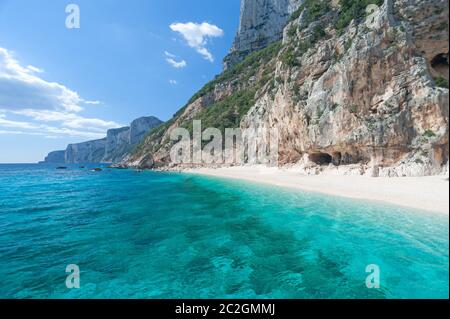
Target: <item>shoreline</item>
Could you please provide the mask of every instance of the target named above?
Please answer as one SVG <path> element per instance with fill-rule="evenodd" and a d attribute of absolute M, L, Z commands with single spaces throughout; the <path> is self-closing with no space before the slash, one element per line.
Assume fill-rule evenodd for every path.
<path fill-rule="evenodd" d="M 441 175 L 422 177 L 408 177 L 396 178 L 380 177 L 376 178 L 364 176 L 316 175 L 305 175 L 292 168 L 272 168 L 261 166 L 242 166 L 238 167 L 216 168 L 196 168 L 182 169 L 183 173 L 193 174 L 243 180 L 296 189 L 311 192 L 356 199 L 363 199 L 382 202 L 439 214 L 449 215 L 449 181 L 447 176 Z"/>

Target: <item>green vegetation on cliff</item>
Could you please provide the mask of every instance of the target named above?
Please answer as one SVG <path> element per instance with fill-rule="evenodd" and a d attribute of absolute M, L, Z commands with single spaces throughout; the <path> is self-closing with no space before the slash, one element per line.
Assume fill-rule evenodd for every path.
<path fill-rule="evenodd" d="M 246 115 L 255 102 L 255 96 L 256 90 L 253 88 L 239 91 L 220 101 L 216 102 L 204 109 L 195 116 L 195 120 L 201 120 L 202 129 L 211 128 L 218 128 L 223 134 L 226 128 L 239 128 L 242 117 Z M 193 126 L 192 119 L 183 123 L 181 126 L 188 129 L 192 135 Z"/>
<path fill-rule="evenodd" d="M 358 20 L 362 18 L 366 15 L 366 9 L 369 5 L 373 4 L 379 6 L 381 6 L 384 2 L 384 0 L 340 0 L 340 6 L 339 15 L 334 25 L 337 31 L 340 33 L 351 23 L 351 21 L 355 19 Z"/>
<path fill-rule="evenodd" d="M 254 76 L 261 65 L 263 65 L 267 63 L 278 54 L 282 47 L 281 41 L 278 41 L 261 50 L 254 52 L 232 68 L 227 70 L 219 75 L 213 80 L 209 82 L 198 92 L 189 100 L 188 104 L 192 103 L 199 98 L 213 91 L 216 85 L 223 83 L 229 82 L 237 78 L 243 78 L 243 80 L 247 80 Z"/>
<path fill-rule="evenodd" d="M 230 84 L 233 86 L 233 93 L 222 100 L 216 101 L 206 107 L 195 116 L 194 120 L 201 120 L 203 128 L 214 127 L 223 131 L 226 128 L 235 128 L 239 127 L 242 117 L 246 115 L 255 102 L 255 93 L 262 87 L 273 80 L 273 73 L 276 67 L 269 65 L 270 61 L 276 57 L 283 47 L 281 41 L 278 41 L 261 50 L 254 52 L 232 68 L 224 72 L 208 83 L 197 93 L 190 99 L 189 104 L 206 95 L 212 92 L 217 85 Z M 182 126 L 187 128 L 192 132 L 192 119 L 189 124 L 184 122 Z M 258 74 L 261 70 L 262 74 Z"/>
<path fill-rule="evenodd" d="M 326 13 L 330 11 L 329 1 L 325 0 L 305 0 L 303 4 L 291 15 L 291 21 L 296 19 L 300 17 L 301 13 L 306 9 L 305 23 L 308 24 L 317 20 Z"/>
<path fill-rule="evenodd" d="M 315 25 L 303 39 L 295 40 L 287 46 L 283 45 L 281 41 L 276 42 L 263 49 L 249 55 L 244 60 L 233 67 L 225 71 L 209 82 L 195 94 L 191 98 L 186 105 L 175 114 L 172 119 L 151 131 L 142 144 L 137 147 L 133 153 L 152 153 L 158 149 L 166 142 L 161 140 L 167 131 L 174 123 L 186 128 L 192 133 L 192 120 L 202 120 L 202 128 L 213 127 L 223 130 L 227 128 L 239 127 L 241 121 L 255 103 L 255 96 L 260 89 L 266 86 L 270 89 L 274 87 L 276 81 L 274 76 L 275 66 L 274 58 L 280 54 L 280 59 L 285 66 L 289 68 L 300 66 L 299 58 L 315 45 L 322 39 L 327 36 L 324 25 Z M 303 29 L 307 28 L 311 23 L 327 17 L 328 21 L 338 32 L 342 32 L 350 23 L 353 19 L 360 20 L 364 17 L 367 6 L 371 4 L 382 5 L 385 0 L 339 0 L 339 7 L 333 10 L 329 0 L 305 0 L 301 6 L 291 15 L 291 21 L 298 19 L 304 11 Z M 191 117 L 184 119 L 182 117 L 188 107 L 200 98 L 208 96 L 202 103 L 201 108 Z M 289 37 L 294 38 L 297 34 L 297 26 L 292 25 L 288 32 Z M 222 92 L 222 97 L 218 98 L 213 92 L 218 89 Z M 223 94 L 224 90 L 230 92 Z"/>
<path fill-rule="evenodd" d="M 435 78 L 435 82 L 436 86 L 440 87 L 441 88 L 447 88 L 447 89 L 449 88 L 449 84 L 447 80 L 447 78 L 446 80 L 443 76 L 439 76 Z"/>
<path fill-rule="evenodd" d="M 384 0 L 339 0 L 339 6 L 334 17 L 334 28 L 338 31 L 339 35 L 350 24 L 352 20 L 361 20 L 366 14 L 366 8 L 372 4 L 379 6 L 383 5 Z M 305 0 L 303 4 L 291 15 L 290 21 L 293 21 L 299 18 L 304 11 L 305 13 L 303 20 L 304 25 L 307 26 L 313 22 L 317 21 L 325 15 L 333 11 L 331 8 L 329 0 Z M 289 30 L 291 35 L 294 35 L 295 29 Z"/>
<path fill-rule="evenodd" d="M 416 26 L 416 20 L 421 20 L 421 15 L 410 22 L 402 15 L 398 17 L 393 15 L 385 7 L 379 12 L 380 32 L 367 27 L 364 21 L 373 13 L 366 9 L 371 4 L 382 5 L 384 0 L 305 0 L 284 29 L 283 40 L 250 55 L 241 62 L 226 70 L 204 86 L 168 122 L 152 131 L 143 144 L 138 147 L 129 162 L 147 167 L 170 165 L 170 149 L 175 142 L 168 139 L 172 128 L 184 127 L 192 134 L 194 120 L 201 120 L 202 130 L 212 127 L 221 130 L 256 125 L 268 125 L 281 129 L 281 139 L 280 164 L 290 164 L 300 160 L 306 154 L 336 157 L 338 163 L 343 165 L 360 163 L 367 166 L 373 158 L 373 148 L 391 150 L 406 156 L 413 155 L 418 145 L 428 147 L 435 144 L 448 159 L 448 137 L 442 128 L 447 122 L 442 96 L 449 92 L 435 87 L 448 88 L 448 78 L 434 74 L 434 82 L 429 76 L 425 64 L 417 63 L 417 49 L 412 41 L 399 41 L 409 35 L 413 41 L 435 41 L 426 56 L 442 56 L 441 41 L 449 37 L 441 31 L 438 38 L 428 38 L 429 32 L 443 27 L 443 16 L 422 33 L 422 25 Z M 420 100 L 428 101 L 434 122 L 443 124 L 424 131 L 403 128 L 430 127 L 428 119 L 417 112 L 416 104 L 403 96 L 413 96 Z M 424 10 L 408 7 L 404 14 L 408 16 Z M 417 69 L 417 78 L 409 82 L 413 63 Z M 429 86 L 435 89 L 427 91 L 428 98 L 416 88 Z M 404 166 L 393 167 L 393 174 L 403 174 Z M 381 67 L 371 68 L 371 61 L 380 61 Z M 385 90 L 388 86 L 396 89 L 388 97 Z M 418 159 L 426 163 L 433 158 L 427 156 Z M 259 14 L 262 20 L 267 19 L 263 10 Z M 240 51 L 240 58 L 249 51 Z M 408 74 L 408 82 L 404 80 L 403 74 Z M 386 15 L 392 15 L 392 20 L 386 19 Z M 430 18 L 437 19 L 430 11 Z M 386 101 L 374 104 L 378 100 Z M 390 164 L 392 159 L 387 155 Z"/>
<path fill-rule="evenodd" d="M 257 91 L 267 84 L 274 82 L 274 76 L 275 64 L 270 62 L 279 54 L 283 47 L 281 41 L 278 41 L 261 50 L 255 52 L 235 66 L 219 75 L 213 80 L 209 82 L 189 100 L 187 104 L 176 113 L 172 119 L 151 131 L 140 145 L 135 148 L 131 155 L 156 152 L 166 142 L 161 140 L 164 135 L 173 124 L 178 121 L 178 125 L 187 129 L 192 133 L 192 128 L 193 120 L 201 120 L 203 128 L 213 127 L 219 129 L 223 132 L 225 128 L 237 128 L 243 118 L 254 104 Z M 218 100 L 213 96 L 209 105 L 204 105 L 198 113 L 192 118 L 186 119 L 182 119 L 183 114 L 190 105 L 199 99 L 213 93 L 215 89 L 225 85 L 231 87 L 231 94 Z"/>

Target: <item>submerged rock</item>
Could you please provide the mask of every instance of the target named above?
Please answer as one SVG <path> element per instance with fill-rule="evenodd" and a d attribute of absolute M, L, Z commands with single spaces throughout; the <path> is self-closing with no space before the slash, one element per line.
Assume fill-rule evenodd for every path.
<path fill-rule="evenodd" d="M 115 164 L 108 166 L 108 168 L 115 169 L 128 169 L 128 167 L 126 165 L 122 164 Z"/>

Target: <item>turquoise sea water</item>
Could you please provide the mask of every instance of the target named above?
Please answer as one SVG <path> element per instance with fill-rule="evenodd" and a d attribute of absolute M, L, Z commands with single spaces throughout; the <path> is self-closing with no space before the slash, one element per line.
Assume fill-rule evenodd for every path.
<path fill-rule="evenodd" d="M 0 298 L 448 298 L 449 280 L 449 217 L 375 203 L 351 200 L 236 181 L 172 173 L 136 172 L 129 170 L 107 170 L 95 173 L 73 166 L 66 170 L 57 170 L 51 165 L 0 165 Z M 77 264 L 81 270 L 81 289 L 68 290 L 65 285 L 67 264 Z M 381 273 L 381 289 L 368 289 L 365 284 L 367 274 L 364 269 L 370 264 L 379 265 Z"/>

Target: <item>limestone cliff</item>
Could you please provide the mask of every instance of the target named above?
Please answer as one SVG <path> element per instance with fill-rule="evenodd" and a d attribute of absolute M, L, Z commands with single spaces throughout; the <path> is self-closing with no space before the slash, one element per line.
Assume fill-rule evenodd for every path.
<path fill-rule="evenodd" d="M 44 163 L 65 163 L 65 150 L 62 150 L 58 151 L 50 152 L 46 158 L 44 159 Z"/>
<path fill-rule="evenodd" d="M 155 117 L 142 117 L 133 121 L 130 126 L 129 139 L 129 143 L 134 146 L 140 143 L 150 130 L 162 124 L 162 121 Z"/>
<path fill-rule="evenodd" d="M 159 167 L 170 165 L 169 152 L 173 143 L 169 139 L 171 130 L 179 126 L 188 128 L 193 119 L 201 119 L 205 127 L 253 127 L 263 126 L 276 129 L 280 132 L 279 165 L 296 165 L 306 173 L 316 174 L 329 169 L 344 174 L 366 174 L 372 176 L 420 176 L 440 173 L 447 166 L 449 153 L 448 138 L 449 91 L 448 86 L 448 0 L 442 0 L 321 0 L 304 0 L 300 6 L 286 21 L 281 42 L 275 42 L 256 52 L 233 50 L 242 54 L 243 61 L 230 67 L 196 94 L 171 120 L 150 134 L 129 158 L 128 165 L 147 167 Z M 241 19 L 254 15 L 245 11 L 263 10 L 258 0 L 242 1 Z M 282 2 L 271 0 L 266 7 L 268 17 L 273 6 Z M 241 41 L 245 23 L 241 21 L 241 28 L 234 46 Z M 262 11 L 256 16 L 265 16 Z"/>
<path fill-rule="evenodd" d="M 107 131 L 106 144 L 104 154 L 102 158 L 101 162 L 114 162 L 122 160 L 123 156 L 129 152 L 132 146 L 130 143 L 130 127 L 122 127 L 124 128 L 112 129 Z"/>
<path fill-rule="evenodd" d="M 60 163 L 116 163 L 122 161 L 145 136 L 153 129 L 164 123 L 155 117 L 143 117 L 133 121 L 130 126 L 121 128 L 108 130 L 106 138 L 102 139 L 75 144 L 70 144 L 65 151 L 52 152 L 47 157 L 45 162 Z"/>
<path fill-rule="evenodd" d="M 238 31 L 229 55 L 224 60 L 224 68 L 227 69 L 232 67 L 243 60 L 248 55 L 265 47 L 274 42 L 282 39 L 283 34 L 283 30 L 292 13 L 297 9 L 302 0 L 242 0 L 241 5 L 241 13 Z"/>
<path fill-rule="evenodd" d="M 105 152 L 107 140 L 106 138 L 103 139 L 95 140 L 82 143 L 68 145 L 65 154 L 65 163 L 71 164 L 78 163 L 98 163 L 102 162 Z"/>
<path fill-rule="evenodd" d="M 107 133 L 107 139 L 105 153 L 102 159 L 102 162 L 115 163 L 122 161 L 135 146 L 140 143 L 147 133 L 152 129 L 163 123 L 163 122 L 154 117 L 141 117 L 141 118 L 134 120 L 129 127 L 109 130 Z"/>

